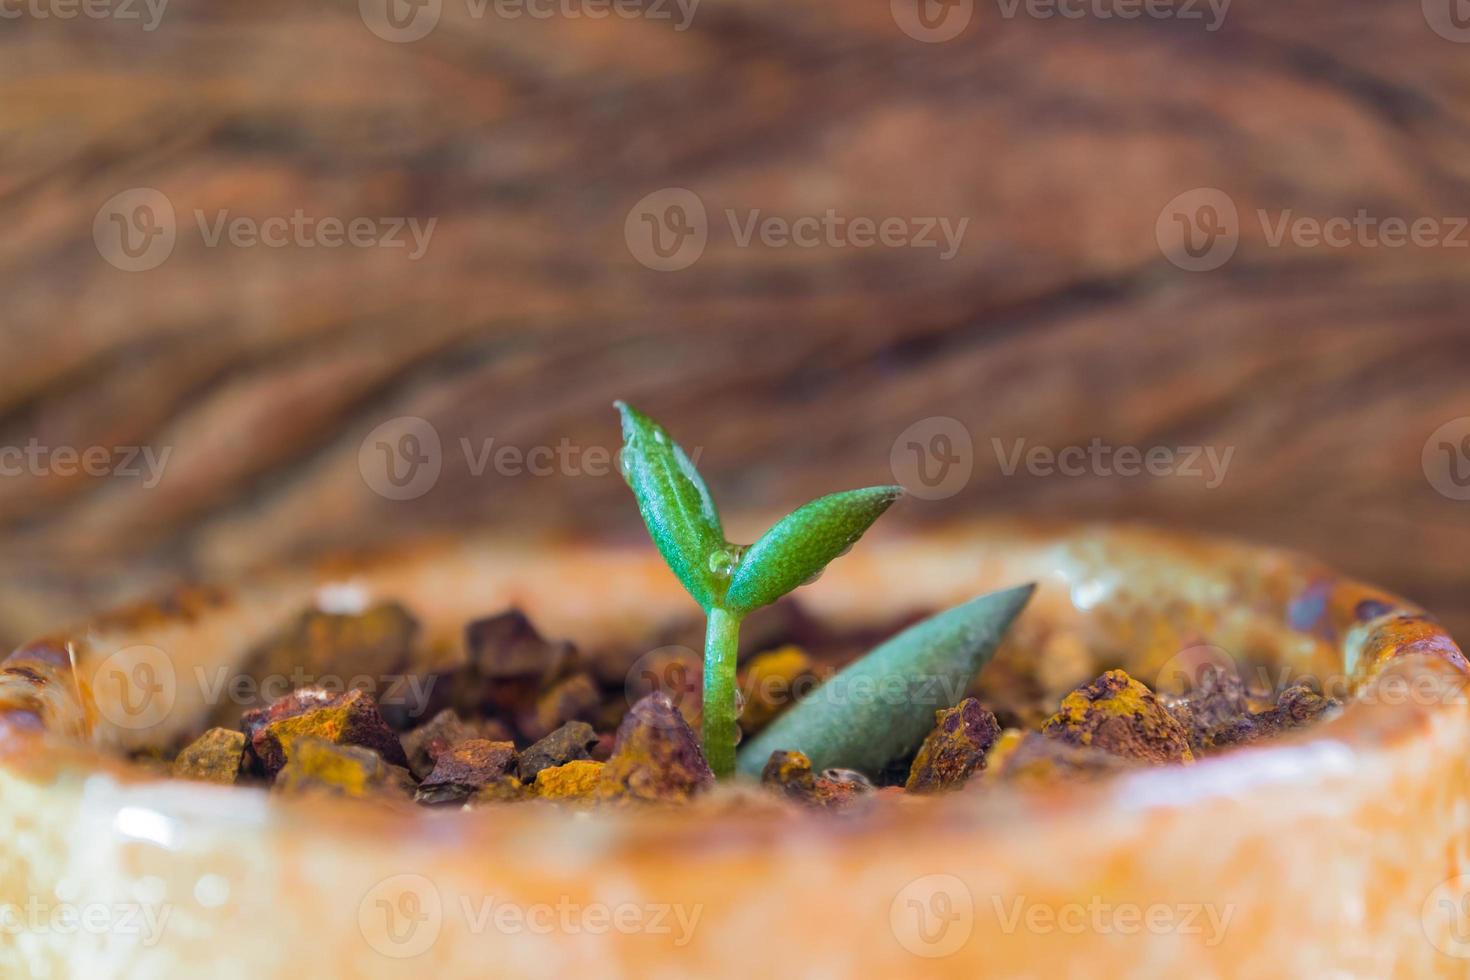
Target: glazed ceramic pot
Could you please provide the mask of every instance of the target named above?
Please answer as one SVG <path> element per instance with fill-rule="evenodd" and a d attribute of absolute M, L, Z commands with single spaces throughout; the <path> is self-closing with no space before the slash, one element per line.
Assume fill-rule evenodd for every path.
<path fill-rule="evenodd" d="M 998 524 L 871 536 L 800 595 L 817 614 L 842 622 L 881 622 L 1031 579 L 1041 586 L 1000 655 L 1045 657 L 1059 679 L 1117 664 L 1159 686 L 1202 658 L 1225 656 L 1273 678 L 1310 674 L 1348 699 L 1341 715 L 1288 737 L 1181 766 L 1129 772 L 1102 782 L 1017 789 L 988 778 L 943 798 L 886 798 L 863 816 L 844 819 L 759 806 L 591 813 L 524 805 L 469 813 L 399 812 L 347 801 L 285 799 L 260 790 L 160 780 L 121 753 L 200 727 L 218 687 L 207 682 L 309 603 L 398 598 L 423 619 L 430 641 L 453 642 L 465 620 L 515 603 L 548 633 L 587 643 L 640 639 L 692 607 L 652 548 L 458 542 L 426 547 L 371 564 L 285 575 L 229 590 L 190 590 L 159 604 L 123 611 L 20 649 L 0 673 L 0 897 L 3 975 L 44 977 L 877 976 L 1461 976 L 1470 968 L 1470 711 L 1461 690 L 1468 664 L 1447 635 L 1414 606 L 1296 555 L 1127 527 L 1024 528 Z"/>

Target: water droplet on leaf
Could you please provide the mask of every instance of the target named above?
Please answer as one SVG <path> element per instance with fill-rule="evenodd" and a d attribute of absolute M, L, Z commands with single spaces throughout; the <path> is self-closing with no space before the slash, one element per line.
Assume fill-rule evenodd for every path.
<path fill-rule="evenodd" d="M 740 560 L 745 549 L 739 546 L 731 546 L 714 551 L 709 557 L 708 566 L 710 572 L 718 578 L 727 579 L 732 575 Z"/>

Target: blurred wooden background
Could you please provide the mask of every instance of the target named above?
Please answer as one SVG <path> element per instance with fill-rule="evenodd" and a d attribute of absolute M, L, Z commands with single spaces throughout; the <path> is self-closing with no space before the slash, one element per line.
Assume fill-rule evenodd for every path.
<path fill-rule="evenodd" d="M 1470 46 L 1435 33 L 1419 3 L 1306 0 L 1232 5 L 1218 31 L 1181 19 L 1001 17 L 992 1 L 951 42 L 923 44 L 901 31 L 888 2 L 703 0 L 685 31 L 657 17 L 503 19 L 452 0 L 423 40 L 393 44 L 370 31 L 371 4 L 174 1 L 156 22 L 25 17 L 0 23 L 0 338 L 8 377 L 0 389 L 0 446 L 168 448 L 162 481 L 25 471 L 0 478 L 0 639 L 8 642 L 169 581 L 435 529 L 474 525 L 636 529 L 636 514 L 617 474 L 475 475 L 460 445 L 616 447 L 612 398 L 628 397 L 703 452 L 701 465 L 725 506 L 783 507 L 828 490 L 890 480 L 890 450 L 905 428 L 933 415 L 958 418 L 973 438 L 974 476 L 953 497 L 903 503 L 901 520 L 998 511 L 1081 517 L 1139 517 L 1301 547 L 1421 600 L 1470 637 L 1470 505 L 1437 493 L 1420 464 L 1425 442 L 1442 423 L 1470 414 L 1470 248 L 1271 246 L 1254 212 L 1446 218 L 1470 214 Z M 932 249 L 738 247 L 723 212 L 818 216 L 831 207 L 846 216 L 970 219 L 961 249 L 947 262 Z M 990 440 L 1060 448 L 1099 438 L 1112 445 L 1234 448 L 1220 486 L 1188 479 L 1004 475 Z M 266 217 L 315 216 L 437 219 L 425 256 L 385 248 L 207 247 L 193 214 Z M 1238 251 L 1215 271 L 1185 272 L 1164 258 L 1154 228 L 1170 199 L 1199 186 L 1224 189 L 1241 213 Z M 670 186 L 695 191 L 711 216 L 705 253 L 680 272 L 646 269 L 624 238 L 626 218 L 644 196 Z M 140 186 L 161 191 L 177 213 L 177 244 L 158 268 L 129 273 L 106 262 L 92 232 L 105 201 Z M 403 415 L 428 419 L 443 442 L 442 474 L 422 496 L 396 502 L 374 492 L 359 463 L 365 437 Z"/>

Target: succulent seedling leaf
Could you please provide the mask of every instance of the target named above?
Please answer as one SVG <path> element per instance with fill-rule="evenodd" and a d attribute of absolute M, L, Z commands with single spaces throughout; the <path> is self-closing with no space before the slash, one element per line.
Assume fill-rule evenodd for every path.
<path fill-rule="evenodd" d="M 771 603 L 821 573 L 827 564 L 847 551 L 903 492 L 900 486 L 879 486 L 831 494 L 810 502 L 784 517 L 745 550 L 731 578 L 724 601 L 727 608 L 742 615 Z"/>
<path fill-rule="evenodd" d="M 738 753 L 737 772 L 758 777 L 773 750 L 796 750 L 807 754 L 816 770 L 832 767 L 850 768 L 875 777 L 892 761 L 915 751 L 934 724 L 935 711 L 958 704 L 977 672 L 990 660 L 1009 626 L 1024 608 L 1036 586 L 1030 584 L 982 596 L 937 614 L 897 634 L 837 674 L 773 722 Z"/>

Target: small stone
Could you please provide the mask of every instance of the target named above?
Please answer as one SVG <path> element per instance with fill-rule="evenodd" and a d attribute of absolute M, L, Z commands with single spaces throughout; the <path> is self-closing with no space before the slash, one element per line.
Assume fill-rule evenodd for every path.
<path fill-rule="evenodd" d="M 926 738 L 913 762 L 905 787 L 907 791 L 921 793 L 955 789 L 962 787 L 975 771 L 984 769 L 986 756 L 1002 732 L 994 715 L 974 698 L 967 698 L 953 708 L 935 712 L 936 726 Z"/>
<path fill-rule="evenodd" d="M 679 645 L 667 645 L 652 650 L 640 657 L 636 665 L 636 673 L 630 672 L 623 685 L 626 699 L 621 705 L 614 705 L 622 711 L 619 715 L 601 717 L 597 720 L 617 727 L 627 711 L 627 706 L 653 693 L 663 693 L 679 711 L 692 729 L 698 731 L 702 723 L 702 684 L 703 656 L 690 647 Z"/>
<path fill-rule="evenodd" d="M 590 760 L 575 760 L 562 765 L 544 768 L 538 774 L 534 787 L 536 795 L 543 799 L 565 801 L 592 800 L 599 794 L 606 764 Z"/>
<path fill-rule="evenodd" d="M 413 789 L 412 777 L 404 767 L 387 763 L 377 752 L 355 745 L 340 744 L 310 736 L 301 736 L 292 743 L 290 760 L 279 770 L 272 790 L 290 794 L 313 792 L 324 792 L 356 798 L 366 798 L 375 796 L 406 797 Z"/>
<path fill-rule="evenodd" d="M 1210 746 L 1214 748 L 1237 747 L 1279 735 L 1322 719 L 1336 712 L 1342 706 L 1339 701 L 1320 694 L 1307 684 L 1299 682 L 1282 693 L 1273 707 L 1237 720 L 1212 732 Z"/>
<path fill-rule="evenodd" d="M 991 774 L 1005 782 L 1025 786 L 1045 785 L 1061 780 L 1081 781 L 1100 778 L 1129 770 L 1137 764 L 1132 758 L 1113 754 L 1097 748 L 1076 745 L 1036 733 L 1008 730 L 997 743 L 987 763 L 987 779 Z"/>
<path fill-rule="evenodd" d="M 572 720 L 536 742 L 520 754 L 518 762 L 518 773 L 521 780 L 528 783 L 536 779 L 539 772 L 549 767 L 560 766 L 572 761 L 591 759 L 591 751 L 598 743 L 599 737 L 589 724 Z"/>
<path fill-rule="evenodd" d="M 1184 697 L 1162 699 L 1165 705 L 1186 730 L 1191 750 L 1197 753 L 1214 747 L 1214 734 L 1235 725 L 1251 713 L 1250 701 L 1243 681 L 1237 672 L 1215 665 L 1202 673 L 1196 686 Z"/>
<path fill-rule="evenodd" d="M 491 741 L 511 741 L 511 732 L 500 722 L 493 719 L 464 720 L 452 709 L 446 708 L 424 724 L 404 734 L 400 740 L 412 771 L 421 781 L 431 773 L 440 754 L 448 748 L 470 739 L 485 739 Z"/>
<path fill-rule="evenodd" d="M 1150 690 L 1121 670 L 1112 670 L 1065 696 L 1058 712 L 1048 719 L 1042 729 L 1044 736 L 1076 746 L 1099 748 L 1114 754 L 1158 765 L 1194 761 L 1185 728 Z"/>
<path fill-rule="evenodd" d="M 458 743 L 441 753 L 432 772 L 423 782 L 424 787 L 452 784 L 462 785 L 475 790 L 510 773 L 516 762 L 516 752 L 513 742 L 493 742 L 482 739 L 471 739 Z"/>
<path fill-rule="evenodd" d="M 816 777 L 816 791 L 817 801 L 823 806 L 829 809 L 844 809 L 876 791 L 871 781 L 863 774 L 854 770 L 838 768 L 828 768 Z"/>
<path fill-rule="evenodd" d="M 1336 699 L 1323 696 L 1306 683 L 1297 683 L 1283 692 L 1274 708 L 1262 713 L 1270 718 L 1268 723 L 1277 725 L 1279 731 L 1306 725 L 1317 721 L 1339 709 L 1342 704 Z"/>
<path fill-rule="evenodd" d="M 239 777 L 245 748 L 245 735 L 241 732 L 223 728 L 211 728 L 184 749 L 172 763 L 171 774 L 175 777 L 224 784 L 234 784 Z"/>
<path fill-rule="evenodd" d="M 778 750 L 772 752 L 762 771 L 761 784 L 783 791 L 785 795 L 805 802 L 814 796 L 816 777 L 809 757 L 798 751 Z"/>
<path fill-rule="evenodd" d="M 742 673 L 739 686 L 745 697 L 744 707 L 739 720 L 742 731 L 748 736 L 757 733 L 798 700 L 814 689 L 818 682 L 814 663 L 803 648 L 793 645 L 788 645 L 761 654 L 752 659 Z"/>
<path fill-rule="evenodd" d="M 411 665 L 419 624 L 401 604 L 384 601 L 356 614 L 333 614 L 312 608 L 302 613 L 292 624 L 251 651 L 245 658 L 240 672 L 265 689 L 307 686 L 342 692 L 352 680 L 366 678 L 380 694 Z M 216 724 L 233 725 L 241 715 L 238 702 L 229 698 L 215 713 Z"/>
<path fill-rule="evenodd" d="M 515 718 L 534 708 L 538 694 L 549 684 L 564 673 L 575 660 L 575 649 L 567 642 L 552 642 L 544 639 L 520 610 L 512 609 L 500 614 L 472 621 L 465 627 L 465 643 L 469 664 L 460 685 L 464 689 L 456 696 L 455 705 L 465 714 L 481 713 Z"/>
<path fill-rule="evenodd" d="M 690 727 L 666 695 L 656 692 L 639 700 L 629 711 L 619 727 L 611 756 L 606 765 L 601 791 L 603 795 L 647 802 L 682 802 L 714 785 L 715 778 Z"/>
<path fill-rule="evenodd" d="M 590 676 L 584 673 L 577 673 L 556 683 L 538 698 L 533 710 L 522 715 L 518 721 L 518 728 L 524 737 L 531 740 L 539 740 L 570 721 L 587 721 L 594 718 L 602 700 L 601 692 Z"/>
<path fill-rule="evenodd" d="M 504 775 L 492 779 L 478 787 L 467 784 L 450 782 L 435 784 L 422 784 L 415 793 L 415 802 L 427 806 L 469 805 L 473 807 L 484 804 L 518 802 L 527 798 L 530 790 L 515 775 Z"/>
<path fill-rule="evenodd" d="M 246 713 L 242 721 L 254 763 L 267 778 L 274 777 L 286 763 L 292 742 L 309 735 L 339 745 L 354 745 L 376 751 L 390 764 L 406 767 L 408 762 L 398 737 L 384 721 L 371 695 L 359 690 L 336 695 L 313 687 L 293 692 L 266 708 Z"/>
<path fill-rule="evenodd" d="M 810 760 L 803 752 L 778 750 L 772 753 L 762 773 L 762 784 L 777 791 L 789 799 L 808 805 L 834 810 L 846 809 L 863 797 L 875 792 L 872 783 L 863 775 L 853 770 L 830 768 L 818 775 L 813 772 Z"/>

